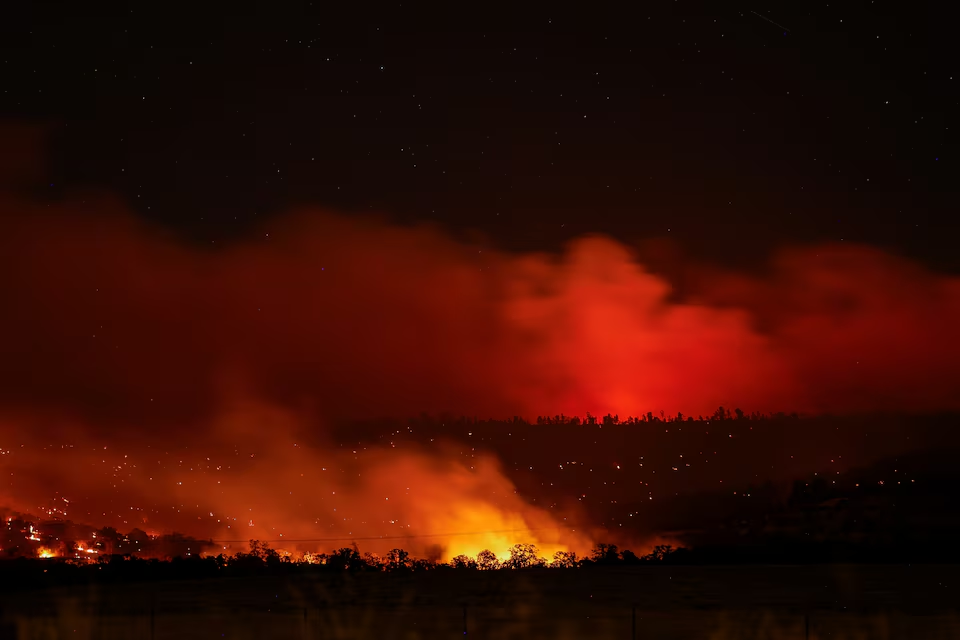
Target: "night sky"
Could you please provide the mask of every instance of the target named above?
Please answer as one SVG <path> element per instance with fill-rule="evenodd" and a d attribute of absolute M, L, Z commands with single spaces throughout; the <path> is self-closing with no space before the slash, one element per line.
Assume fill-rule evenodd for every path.
<path fill-rule="evenodd" d="M 723 433 L 698 422 L 682 437 L 651 417 L 713 416 L 720 406 L 759 413 L 927 415 L 960 410 L 960 253 L 956 249 L 957 94 L 948 21 L 931 10 L 888 3 L 786 8 L 698 6 L 676 0 L 627 10 L 496 10 L 458 5 L 446 12 L 366 7 L 356 16 L 311 3 L 260 9 L 160 5 L 91 10 L 73 3 L 11 6 L 0 22 L 0 477 L 0 507 L 110 526 L 228 539 L 480 533 L 451 541 L 444 553 L 505 549 L 516 541 L 483 533 L 518 529 L 551 549 L 590 547 L 601 516 L 575 532 L 568 526 L 605 474 L 630 468 L 645 505 L 679 487 L 706 491 L 828 468 L 833 473 L 920 446 L 919 432 L 906 421 L 866 448 L 858 429 L 813 439 L 808 422 L 777 423 L 759 438 L 748 421 Z M 620 426 L 633 432 L 609 446 L 532 435 L 519 421 L 582 415 L 652 418 Z M 542 465 L 570 480 L 539 501 L 528 489 L 553 485 Z M 437 418 L 429 437 L 401 425 L 424 412 Z M 691 468 L 696 481 L 653 481 Z M 375 421 L 362 436 L 354 420 Z"/>
<path fill-rule="evenodd" d="M 326 3 L 286 3 L 256 10 L 202 3 L 179 9 L 164 4 L 93 10 L 73 3 L 22 4 L 8 8 L 3 24 L 3 114 L 48 125 L 53 146 L 47 195 L 54 198 L 80 187 L 109 189 L 141 215 L 205 244 L 224 243 L 262 219 L 301 205 L 319 205 L 343 212 L 374 211 L 400 221 L 434 220 L 457 233 L 481 234 L 502 249 L 558 249 L 580 233 L 603 232 L 630 243 L 667 237 L 700 258 L 752 266 L 781 244 L 836 241 L 876 244 L 944 269 L 957 270 L 955 198 L 957 85 L 949 27 L 934 8 L 888 2 L 820 3 L 789 8 L 671 1 L 600 10 L 451 8 L 441 12 L 399 4 L 347 14 Z"/>

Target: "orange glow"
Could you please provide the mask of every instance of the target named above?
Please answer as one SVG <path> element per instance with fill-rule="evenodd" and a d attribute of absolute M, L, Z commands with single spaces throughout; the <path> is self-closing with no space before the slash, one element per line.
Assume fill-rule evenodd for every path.
<path fill-rule="evenodd" d="M 141 451 L 122 454 L 87 444 L 37 454 L 53 468 L 101 469 L 101 473 L 83 473 L 74 478 L 70 489 L 80 495 L 119 497 L 128 504 L 141 504 L 160 496 L 178 506 L 163 514 L 165 527 L 199 537 L 230 542 L 221 545 L 226 556 L 247 548 L 246 541 L 257 538 L 297 559 L 305 552 L 325 552 L 357 542 L 363 551 L 384 555 L 392 548 L 403 548 L 413 556 L 449 560 L 460 554 L 474 555 L 488 549 L 505 559 L 514 543 L 535 544 L 548 559 L 556 550 L 588 551 L 594 542 L 589 535 L 565 524 L 559 517 L 522 499 L 495 459 L 486 455 L 462 457 L 459 444 L 439 443 L 431 450 L 385 447 L 345 452 L 340 448 L 307 445 L 296 436 L 307 428 L 300 415 L 280 408 L 252 402 L 236 402 L 224 407 L 203 433 L 198 432 L 190 444 L 198 453 L 186 463 Z M 35 472 L 16 499 L 31 500 L 42 473 Z M 103 493 L 104 478 L 123 477 L 122 485 Z M 69 430 L 72 442 L 84 442 L 80 431 Z M 92 554 L 97 550 L 78 545 L 80 554 Z M 89 504 L 104 511 L 103 503 L 94 498 Z M 197 507 L 191 509 L 182 504 L 187 500 Z M 26 448 L 19 456 L 31 455 Z"/>
<path fill-rule="evenodd" d="M 503 557 L 514 543 L 535 543 L 545 557 L 562 548 L 584 553 L 594 541 L 594 532 L 573 531 L 567 514 L 526 503 L 496 461 L 460 444 L 434 442 L 431 449 L 394 448 L 386 438 L 379 447 L 354 451 L 333 440 L 330 425 L 345 417 L 416 416 L 422 411 L 486 417 L 595 414 L 710 413 L 722 404 L 760 411 L 960 410 L 954 382 L 960 378 L 960 281 L 864 246 L 819 246 L 782 251 L 764 276 L 741 276 L 713 269 L 700 273 L 693 297 L 674 301 L 668 281 L 647 271 L 636 251 L 607 237 L 576 238 L 561 256 L 511 254 L 465 244 L 431 228 L 398 226 L 313 212 L 271 221 L 267 231 L 216 250 L 198 249 L 137 221 L 114 202 L 35 204 L 0 198 L 0 298 L 13 313 L 0 314 L 0 349 L 0 448 L 11 479 L 0 495 L 0 503 L 27 509 L 67 493 L 71 513 L 107 514 L 98 525 L 180 532 L 224 542 L 233 551 L 254 537 L 295 554 L 352 545 L 381 554 L 400 546 L 414 555 L 448 557 L 489 549 Z"/>
<path fill-rule="evenodd" d="M 22 311 L 0 317 L 0 328 L 23 339 L 3 344 L 3 357 L 32 375 L 6 375 L 0 388 L 0 406 L 45 407 L 102 424 L 186 424 L 208 414 L 221 400 L 222 385 L 242 381 L 253 397 L 283 405 L 308 405 L 324 417 L 405 416 L 444 411 L 481 416 L 643 414 L 650 410 L 697 415 L 731 403 L 759 411 L 943 410 L 960 408 L 950 382 L 960 371 L 960 342 L 952 329 L 960 320 L 960 281 L 863 246 L 823 246 L 782 251 L 765 277 L 746 277 L 705 269 L 690 300 L 670 301 L 670 283 L 646 271 L 635 251 L 606 237 L 574 239 L 563 256 L 513 255 L 463 245 L 428 228 L 404 228 L 319 214 L 274 221 L 268 237 L 209 253 L 175 243 L 118 212 L 102 217 L 9 216 L 28 205 L 0 201 L 11 222 L 0 240 L 0 291 Z M 62 354 L 55 362 L 37 354 Z"/>
<path fill-rule="evenodd" d="M 588 536 L 573 531 L 544 510 L 529 505 L 516 495 L 514 487 L 502 472 L 497 461 L 484 455 L 469 459 L 473 464 L 465 464 L 456 445 L 438 443 L 434 451 L 373 449 L 331 455 L 296 444 L 291 435 L 298 430 L 297 417 L 278 409 L 244 402 L 223 413 L 214 431 L 221 438 L 240 438 L 256 456 L 244 459 L 244 466 L 234 474 L 218 475 L 219 484 L 211 485 L 210 501 L 228 514 L 245 513 L 253 516 L 244 522 L 238 517 L 229 530 L 242 530 L 242 535 L 221 528 L 221 535 L 274 541 L 273 546 L 298 555 L 301 551 L 322 551 L 350 545 L 352 538 L 360 539 L 362 549 L 383 555 L 393 548 L 402 548 L 419 557 L 437 557 L 446 561 L 461 553 L 473 556 L 486 548 L 502 556 L 516 543 L 533 543 L 550 554 L 559 549 L 586 552 L 592 543 Z M 282 539 L 311 540 L 337 537 L 341 540 L 300 543 L 291 548 Z M 190 495 L 203 495 L 207 492 L 195 484 Z M 293 499 L 283 497 L 283 487 Z M 326 515 L 318 523 L 316 514 Z"/>
<path fill-rule="evenodd" d="M 40 558 L 52 558 L 57 557 L 56 552 L 49 548 L 41 547 L 36 554 Z"/>

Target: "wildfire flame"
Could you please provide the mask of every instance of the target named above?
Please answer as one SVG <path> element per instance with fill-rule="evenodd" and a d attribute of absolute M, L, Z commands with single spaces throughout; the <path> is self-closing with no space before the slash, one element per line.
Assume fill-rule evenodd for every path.
<path fill-rule="evenodd" d="M 269 234 L 210 252 L 177 242 L 109 203 L 44 202 L 42 209 L 11 197 L 0 200 L 5 232 L 0 235 L 0 298 L 17 313 L 0 315 L 0 334 L 19 336 L 0 344 L 0 436 L 21 446 L 2 452 L 16 506 L 45 504 L 52 488 L 74 492 L 70 511 L 105 514 L 99 525 L 136 526 L 150 517 L 151 527 L 216 540 L 307 540 L 282 546 L 292 552 L 321 551 L 362 539 L 365 552 L 404 548 L 416 556 L 474 554 L 487 548 L 503 558 L 514 543 L 536 543 L 544 554 L 563 549 L 584 552 L 591 536 L 565 526 L 561 515 L 526 503 L 500 468 L 469 447 L 340 449 L 329 428 L 339 417 L 412 416 L 424 411 L 489 416 L 603 413 L 706 412 L 733 401 L 759 411 L 960 410 L 955 381 L 960 377 L 960 280 L 861 245 L 809 247 L 781 252 L 766 276 L 748 277 L 710 271 L 695 298 L 674 300 L 669 282 L 647 270 L 634 249 L 602 236 L 576 239 L 560 256 L 480 251 L 434 229 L 402 227 L 323 214 L 272 220 Z M 71 447 L 53 451 L 51 437 Z M 86 214 L 102 204 L 102 218 Z M 167 455 L 182 440 L 191 444 Z"/>

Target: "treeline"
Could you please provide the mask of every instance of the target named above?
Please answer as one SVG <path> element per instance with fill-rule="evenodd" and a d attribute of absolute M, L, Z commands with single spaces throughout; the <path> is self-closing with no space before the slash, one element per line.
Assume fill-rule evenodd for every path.
<path fill-rule="evenodd" d="M 733 420 L 774 420 L 781 421 L 788 418 L 799 419 L 799 414 L 794 412 L 789 414 L 781 412 L 773 414 L 766 414 L 758 412 L 746 413 L 741 408 L 735 408 L 732 412 L 721 405 L 714 413 L 707 416 L 699 415 L 695 417 L 679 413 L 675 415 L 667 415 L 661 410 L 657 416 L 652 411 L 640 416 L 631 416 L 621 419 L 619 414 L 609 414 L 599 417 L 587 412 L 584 418 L 560 414 L 553 416 L 539 416 L 536 420 L 537 425 L 600 425 L 604 426 L 645 424 L 649 423 L 702 422 Z M 527 422 L 515 416 L 514 422 L 521 423 Z"/>
<path fill-rule="evenodd" d="M 47 555 L 66 558 L 94 559 L 99 556 L 124 555 L 136 555 L 142 557 L 170 558 L 195 555 L 215 546 L 213 542 L 175 532 L 152 536 L 137 527 L 125 534 L 112 527 L 97 528 L 63 519 L 39 521 L 33 517 L 0 507 L 0 559 L 9 559 L 22 557 L 35 558 Z"/>
<path fill-rule="evenodd" d="M 516 544 L 509 551 L 509 557 L 501 560 L 493 551 L 483 550 L 475 558 L 460 554 L 447 563 L 421 558 L 411 558 L 407 552 L 401 549 L 393 549 L 385 556 L 368 553 L 361 555 L 356 548 L 342 548 L 330 554 L 306 555 L 300 562 L 330 567 L 339 570 L 406 571 L 424 571 L 440 569 L 473 570 L 487 570 L 549 568 L 563 568 L 570 569 L 601 565 L 663 563 L 682 550 L 677 550 L 668 545 L 657 546 L 650 554 L 640 556 L 629 550 L 620 551 L 615 544 L 598 544 L 588 556 L 580 557 L 574 552 L 558 551 L 549 559 L 540 555 L 536 546 L 531 544 Z M 282 562 L 286 559 L 275 551 L 256 541 L 251 541 L 251 552 L 247 554 L 238 554 L 233 558 L 248 561 L 252 557 L 265 564 Z"/>
<path fill-rule="evenodd" d="M 345 572 L 414 573 L 433 571 L 570 570 L 599 566 L 654 565 L 681 560 L 687 550 L 658 545 L 651 553 L 641 556 L 629 550 L 619 550 L 616 545 L 600 544 L 582 559 L 572 552 L 558 552 L 548 561 L 533 544 L 518 544 L 511 548 L 509 557 L 501 560 L 492 551 L 483 551 L 475 558 L 461 555 L 448 562 L 411 557 L 404 549 L 393 549 L 384 556 L 370 553 L 361 554 L 357 548 L 345 547 L 328 553 L 308 554 L 297 558 L 252 539 L 249 552 L 212 556 L 179 556 L 169 560 L 146 559 L 124 554 L 100 555 L 95 562 L 79 563 L 67 558 L 38 559 L 20 558 L 0 562 L 0 589 L 19 590 L 73 584 L 178 580 L 275 575 L 292 575 L 315 572 L 341 573 Z"/>
<path fill-rule="evenodd" d="M 753 488 L 756 501 L 740 500 L 737 509 L 729 509 L 723 518 L 712 521 L 702 518 L 695 532 L 680 537 L 684 544 L 695 550 L 689 556 L 699 563 L 721 561 L 729 563 L 800 563 L 823 562 L 865 563 L 960 563 L 960 548 L 955 543 L 960 531 L 960 471 L 956 464 L 960 448 L 940 448 L 903 453 L 867 466 L 844 471 L 842 482 L 834 476 L 816 474 L 794 482 L 788 498 L 777 500 L 765 486 Z M 701 505 L 722 500 L 725 496 L 714 494 L 699 497 Z"/>
<path fill-rule="evenodd" d="M 731 420 L 777 421 L 802 419 L 798 412 L 787 412 L 764 413 L 755 411 L 748 413 L 739 408 L 731 409 L 720 406 L 712 414 L 692 416 L 679 412 L 675 415 L 669 415 L 662 411 L 621 418 L 618 414 L 607 414 L 603 416 L 596 416 L 587 411 L 583 417 L 558 414 L 551 416 L 538 416 L 534 422 L 520 416 L 502 419 L 472 417 L 445 413 L 434 415 L 423 413 L 417 418 L 409 418 L 406 423 L 422 425 L 442 423 L 452 425 L 499 424 L 528 425 L 532 424 L 543 425 L 626 425 L 670 422 L 703 422 Z"/>
<path fill-rule="evenodd" d="M 814 419 L 821 416 L 803 415 L 797 412 L 775 412 L 765 413 L 757 411 L 747 412 L 738 407 L 732 410 L 721 405 L 710 414 L 688 415 L 681 412 L 669 414 L 662 410 L 638 415 L 624 416 L 610 413 L 600 416 L 587 411 L 583 416 L 561 414 L 537 416 L 534 420 L 518 415 L 505 418 L 499 418 L 461 415 L 445 412 L 434 414 L 423 412 L 418 416 L 404 419 L 384 417 L 360 420 L 347 420 L 332 425 L 334 431 L 349 441 L 355 438 L 358 431 L 375 433 L 388 429 L 408 431 L 414 428 L 423 429 L 469 427 L 510 427 L 540 425 L 577 426 L 647 425 L 669 423 L 708 423 L 720 421 L 742 421 L 780 423 Z"/>
<path fill-rule="evenodd" d="M 629 550 L 621 550 L 614 544 L 598 544 L 588 556 L 580 557 L 574 552 L 558 551 L 549 559 L 541 555 L 534 544 L 517 544 L 510 548 L 508 558 L 501 559 L 491 550 L 483 550 L 475 557 L 460 554 L 448 562 L 425 558 L 414 558 L 404 549 L 393 549 L 383 556 L 369 552 L 361 554 L 357 547 L 343 547 L 328 553 L 305 553 L 296 559 L 292 554 L 272 548 L 266 543 L 251 539 L 249 552 L 238 552 L 232 555 L 207 556 L 201 560 L 213 564 L 220 570 L 244 573 L 249 570 L 268 569 L 284 566 L 299 567 L 317 567 L 321 569 L 337 571 L 369 571 L 378 572 L 452 570 L 484 571 L 546 568 L 557 569 L 574 569 L 600 565 L 626 565 L 664 563 L 681 555 L 687 550 L 664 545 L 657 546 L 648 554 L 640 556 Z M 132 561 L 134 557 L 113 555 L 99 559 L 101 564 Z"/>

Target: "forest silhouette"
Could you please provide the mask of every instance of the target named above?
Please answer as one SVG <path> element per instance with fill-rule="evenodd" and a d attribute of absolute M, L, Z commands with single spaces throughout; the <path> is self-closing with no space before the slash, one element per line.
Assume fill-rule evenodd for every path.
<path fill-rule="evenodd" d="M 823 563 L 960 562 L 953 538 L 960 531 L 959 474 L 953 469 L 957 450 L 946 440 L 941 445 L 903 452 L 845 472 L 842 484 L 819 474 L 793 479 L 785 496 L 769 481 L 719 495 L 701 492 L 686 499 L 728 505 L 713 515 L 702 509 L 698 526 L 679 538 L 679 548 L 661 544 L 642 554 L 601 541 L 584 557 L 564 550 L 544 558 L 535 545 L 517 542 L 504 557 L 486 549 L 475 556 L 458 555 L 446 563 L 435 557 L 415 557 L 399 546 L 382 555 L 361 551 L 357 541 L 329 552 L 292 554 L 269 541 L 249 540 L 249 549 L 225 554 L 219 541 L 175 533 L 152 535 L 138 528 L 123 533 L 112 527 L 97 528 L 63 519 L 42 520 L 7 510 L 0 536 L 0 571 L 11 578 L 6 584 L 37 586 L 78 581 L 175 579 L 310 571 L 392 572 L 586 569 L 599 566 L 654 564 Z M 726 425 L 732 439 L 737 427 L 753 433 L 775 425 L 794 430 L 826 420 L 860 428 L 853 418 L 748 415 L 736 408 L 731 412 L 721 407 L 710 417 L 648 415 L 621 419 L 617 415 L 576 417 L 540 417 L 535 425 L 614 431 L 630 425 L 630 432 L 657 425 Z M 538 426 L 516 419 L 486 425 L 529 436 Z M 430 425 L 447 428 L 449 418 L 422 416 L 416 423 L 422 437 L 430 436 Z M 925 417 L 927 427 L 946 434 L 954 416 Z M 455 422 L 484 434 L 483 425 L 477 420 L 458 418 Z M 923 445 L 923 429 L 914 422 L 913 437 Z M 315 546 L 325 543 L 319 535 Z"/>

